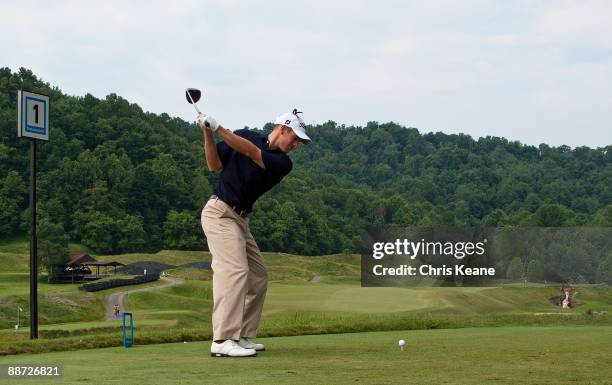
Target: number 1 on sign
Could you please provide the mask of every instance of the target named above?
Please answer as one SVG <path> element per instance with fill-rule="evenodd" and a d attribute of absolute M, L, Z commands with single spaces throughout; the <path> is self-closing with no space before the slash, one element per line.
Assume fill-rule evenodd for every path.
<path fill-rule="evenodd" d="M 38 115 L 39 105 L 37 104 L 36 103 L 33 107 L 33 108 L 35 111 L 35 123 L 38 124 Z"/>

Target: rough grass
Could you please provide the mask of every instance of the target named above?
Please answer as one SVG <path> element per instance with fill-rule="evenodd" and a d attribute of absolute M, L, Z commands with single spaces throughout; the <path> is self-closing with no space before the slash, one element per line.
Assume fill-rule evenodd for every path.
<path fill-rule="evenodd" d="M 201 327 L 204 322 L 209 323 L 212 306 L 212 291 L 211 286 L 208 282 L 196 281 L 186 281 L 182 284 L 168 287 L 160 290 L 135 293 L 131 294 L 124 299 L 125 306 L 136 316 L 140 319 L 154 319 L 175 320 L 183 327 Z"/>
<path fill-rule="evenodd" d="M 350 255 L 342 254 L 323 256 L 303 256 L 281 253 L 271 253 L 262 253 L 269 270 L 269 281 L 309 281 L 316 276 L 321 277 L 321 282 L 333 283 L 338 282 L 358 282 L 360 272 L 359 255 L 355 254 Z M 143 261 L 154 261 L 178 266 L 192 262 L 211 261 L 210 252 L 202 251 L 162 250 L 156 253 L 134 253 L 114 255 L 97 255 L 90 253 L 94 258 L 100 261 L 115 261 L 127 264 Z M 22 272 L 27 273 L 29 261 L 29 242 L 25 237 L 0 243 L 0 256 L 2 263 L 0 263 L 0 272 Z M 70 252 L 90 252 L 87 248 L 78 244 L 70 244 Z M 176 272 L 182 274 L 185 272 L 179 270 Z"/>
<path fill-rule="evenodd" d="M 43 325 L 70 322 L 87 321 L 100 318 L 104 316 L 103 304 L 98 300 L 96 296 L 90 293 L 77 291 L 65 292 L 54 292 L 40 292 L 38 298 L 38 315 L 39 325 Z M 26 326 L 29 322 L 29 294 L 23 294 L 21 295 L 11 295 L 0 298 L 0 325 L 2 325 L 2 329 L 12 329 L 16 323 L 17 319 L 17 310 L 20 306 L 24 311 L 21 315 L 21 324 Z"/>
<path fill-rule="evenodd" d="M 209 281 L 213 280 L 212 279 L 212 272 L 208 270 L 203 269 L 191 268 L 178 268 L 166 270 L 170 275 L 171 278 L 176 278 L 184 280 Z"/>
<path fill-rule="evenodd" d="M 95 258 L 100 261 L 117 261 L 125 264 L 129 264 L 141 261 L 152 261 L 159 262 L 176 266 L 194 262 L 210 261 L 210 253 L 202 251 L 163 250 L 156 253 L 135 253 L 115 255 L 96 255 Z"/>
<path fill-rule="evenodd" d="M 25 237 L 14 237 L 16 238 L 7 239 L 0 241 L 0 252 L 4 253 L 21 254 L 29 254 L 29 238 Z"/>
<path fill-rule="evenodd" d="M 100 279 L 91 282 L 103 282 L 119 280 L 130 280 L 138 276 L 134 275 L 117 274 L 115 274 L 117 275 L 114 275 L 106 276 Z"/>
<path fill-rule="evenodd" d="M 0 273 L 19 272 L 27 272 L 29 268 L 29 255 L 25 254 L 20 254 L 7 251 L 0 249 Z"/>
<path fill-rule="evenodd" d="M 333 277 L 333 281 L 349 280 L 354 281 L 359 280 L 359 255 L 335 255 L 307 257 L 281 253 L 263 253 L 264 259 L 268 268 L 270 281 L 310 281 L 314 276 Z M 210 252 L 198 251 L 163 250 L 157 253 L 143 253 L 102 256 L 95 256 L 99 261 L 116 261 L 126 264 L 134 263 L 140 261 L 155 261 L 178 266 L 192 262 L 211 261 Z"/>

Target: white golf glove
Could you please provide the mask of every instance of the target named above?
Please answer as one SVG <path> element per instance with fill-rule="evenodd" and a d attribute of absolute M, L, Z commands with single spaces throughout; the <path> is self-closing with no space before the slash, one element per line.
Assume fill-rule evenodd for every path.
<path fill-rule="evenodd" d="M 219 126 L 219 125 L 216 120 L 212 117 L 204 114 L 199 114 L 197 118 L 198 124 L 201 127 L 205 127 L 209 129 L 213 132 L 216 132 Z"/>

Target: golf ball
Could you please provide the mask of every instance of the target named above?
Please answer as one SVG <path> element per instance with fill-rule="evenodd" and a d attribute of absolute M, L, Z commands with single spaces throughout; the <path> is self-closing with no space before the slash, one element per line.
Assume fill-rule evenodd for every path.
<path fill-rule="evenodd" d="M 405 340 L 401 339 L 399 341 L 399 346 L 401 347 L 405 346 L 406 343 Z"/>

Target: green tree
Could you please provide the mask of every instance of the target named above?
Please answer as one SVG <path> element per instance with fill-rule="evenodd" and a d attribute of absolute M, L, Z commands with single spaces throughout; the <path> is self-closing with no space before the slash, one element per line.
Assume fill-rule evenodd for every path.
<path fill-rule="evenodd" d="M 530 262 L 527 265 L 526 274 L 526 278 L 531 282 L 537 282 L 543 279 L 544 273 L 544 267 L 541 261 L 536 259 L 528 261 Z"/>
<path fill-rule="evenodd" d="M 559 204 L 544 204 L 538 208 L 538 209 L 535 213 L 535 221 L 538 226 L 547 227 L 559 227 L 565 224 L 569 217 L 569 210 L 563 206 Z"/>
<path fill-rule="evenodd" d="M 172 209 L 168 214 L 167 218 L 163 226 L 163 230 L 165 247 L 171 249 L 182 249 L 187 250 L 202 249 L 204 241 L 199 221 L 193 213 L 188 211 L 184 211 L 178 212 Z"/>
<path fill-rule="evenodd" d="M 596 283 L 605 283 L 612 286 L 612 254 L 611 254 L 601 261 L 597 267 L 596 274 Z"/>
<path fill-rule="evenodd" d="M 10 235 L 16 233 L 20 224 L 20 215 L 21 211 L 20 207 L 22 204 L 26 188 L 22 178 L 16 171 L 10 171 L 4 179 L 0 179 L 0 235 Z"/>
<path fill-rule="evenodd" d="M 202 208 L 206 202 L 210 197 L 212 193 L 212 188 L 208 180 L 206 179 L 204 171 L 201 169 L 197 169 L 189 185 L 191 190 L 190 197 L 191 202 L 193 202 L 192 207 L 196 209 Z"/>
<path fill-rule="evenodd" d="M 141 220 L 139 217 L 132 215 L 126 215 L 116 221 L 116 234 L 114 235 L 113 250 L 115 252 L 132 252 L 142 250 L 145 243 L 145 231 Z"/>
<path fill-rule="evenodd" d="M 506 273 L 506 277 L 509 279 L 513 280 L 517 280 L 522 279 L 524 275 L 523 270 L 523 264 L 520 258 L 518 257 L 513 257 L 508 266 Z"/>
<path fill-rule="evenodd" d="M 595 215 L 592 222 L 593 225 L 604 226 L 612 226 L 612 204 L 610 204 L 605 207 L 598 210 Z"/>
<path fill-rule="evenodd" d="M 75 228 L 75 236 L 82 244 L 86 245 L 96 252 L 101 253 L 111 253 L 113 250 L 114 237 L 117 225 L 113 218 L 103 213 L 97 212 L 85 212 L 77 211 L 74 216 Z"/>
<path fill-rule="evenodd" d="M 62 264 L 67 260 L 68 254 L 68 237 L 61 224 L 54 223 L 48 218 L 43 218 L 37 222 L 37 242 L 38 254 L 41 260 L 42 264 L 46 269 L 48 274 L 48 282 L 54 282 L 56 277 L 60 272 L 56 265 Z"/>
<path fill-rule="evenodd" d="M 483 219 L 483 226 L 488 227 L 497 227 L 502 226 L 507 219 L 506 220 L 506 215 L 503 210 L 499 209 L 495 209 L 490 213 L 486 215 Z"/>
<path fill-rule="evenodd" d="M 424 133 L 392 123 L 369 122 L 364 128 L 327 122 L 308 128 L 314 143 L 290 153 L 294 168 L 281 184 L 265 194 L 256 204 L 251 219 L 252 230 L 263 250 L 316 254 L 359 250 L 358 240 L 366 225 L 392 223 L 404 225 L 441 226 L 457 225 L 536 226 L 612 226 L 612 172 L 612 146 L 596 148 L 540 145 L 536 147 L 497 137 L 483 137 L 476 140 L 465 134 Z M 42 213 L 64 227 L 74 240 L 89 242 L 100 250 L 156 250 L 166 246 L 163 228 L 170 212 L 196 211 L 204 204 L 219 176 L 204 169 L 201 132 L 194 124 L 168 115 L 144 112 L 141 107 L 115 94 L 99 99 L 92 95 L 70 96 L 38 78 L 29 70 L 0 68 L 0 117 L 0 154 L 0 238 L 27 232 L 28 210 L 26 190 L 28 155 L 26 142 L 16 137 L 14 117 L 17 89 L 29 89 L 50 95 L 54 126 L 53 139 L 39 148 L 38 198 Z M 595 280 L 596 264 L 587 264 L 577 274 L 589 281 Z M 266 124 L 259 132 L 268 133 L 274 125 Z M 529 260 L 535 258 L 524 253 L 515 253 Z"/>

